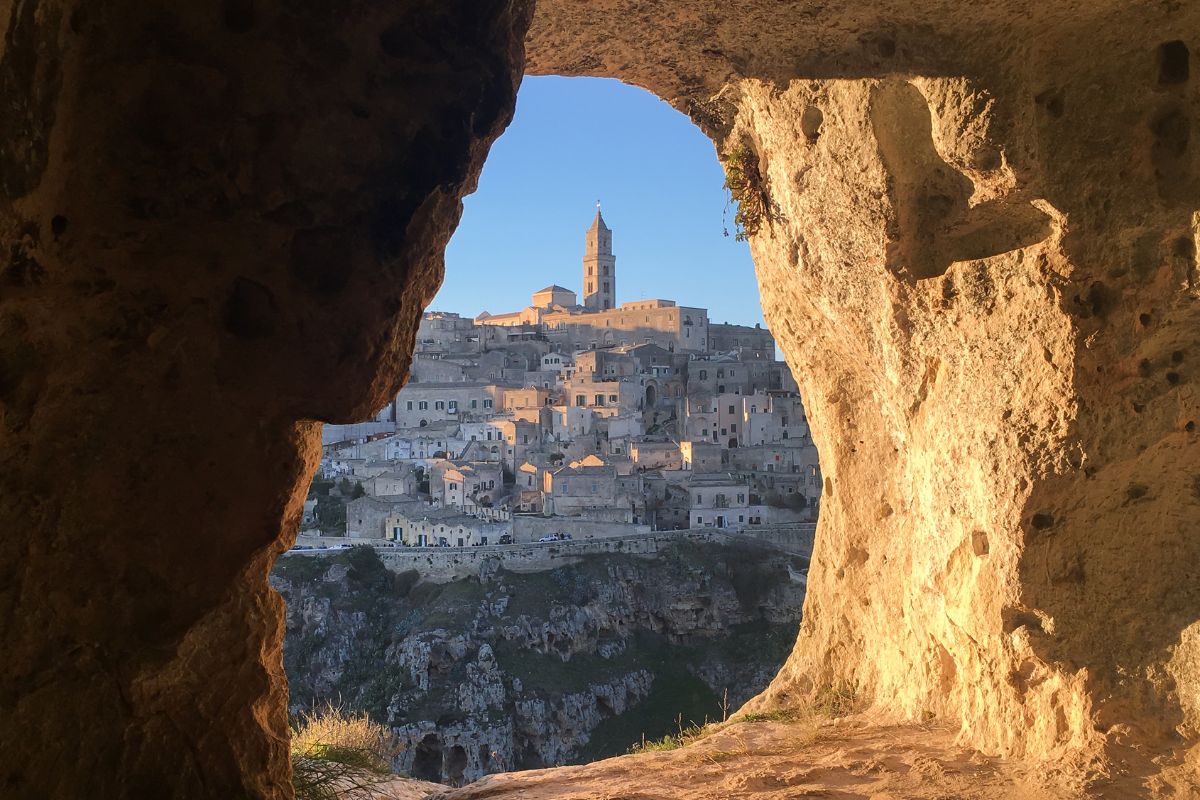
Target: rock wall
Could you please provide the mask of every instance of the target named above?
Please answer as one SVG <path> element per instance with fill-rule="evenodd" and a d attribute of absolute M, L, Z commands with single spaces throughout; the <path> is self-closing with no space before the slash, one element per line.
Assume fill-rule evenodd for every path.
<path fill-rule="evenodd" d="M 805 621 L 792 659 L 755 707 L 797 702 L 828 687 L 848 686 L 900 719 L 955 719 L 963 742 L 990 752 L 1070 764 L 1068 782 L 1096 787 L 1123 774 L 1153 772 L 1186 760 L 1196 732 L 1195 626 L 1200 610 L 1194 572 L 1200 556 L 1194 375 L 1200 166 L 1194 141 L 1200 86 L 1195 74 L 1200 9 L 1191 4 L 1128 7 L 1101 1 L 1069 13 L 1061 3 L 1000 2 L 981 7 L 889 2 L 785 14 L 766 3 L 684 3 L 671 18 L 654 14 L 654 3 L 541 2 L 528 45 L 531 72 L 618 76 L 663 95 L 712 135 L 729 171 L 746 184 L 743 206 L 762 211 L 750 234 L 767 320 L 801 385 L 826 479 Z"/>
<path fill-rule="evenodd" d="M 384 565 L 393 572 L 401 573 L 411 570 L 418 572 L 424 580 L 440 582 L 471 576 L 488 576 L 501 569 L 517 572 L 541 571 L 571 564 L 584 556 L 600 554 L 620 554 L 652 557 L 682 541 L 697 543 L 711 542 L 729 545 L 736 549 L 758 549 L 764 546 L 806 558 L 811 554 L 815 526 L 808 524 L 733 532 L 712 529 L 650 533 L 616 538 L 567 540 L 551 543 L 532 543 L 508 545 L 488 545 L 466 548 L 418 548 L 377 546 L 377 552 Z M 321 558 L 321 552 L 296 551 L 284 555 L 288 558 Z M 327 546 L 345 542 L 337 537 L 327 537 L 321 541 Z"/>
<path fill-rule="evenodd" d="M 291 543 L 320 446 L 319 421 L 364 419 L 398 389 L 408 367 L 418 315 L 441 281 L 443 250 L 492 140 L 511 118 L 528 8 L 512 2 L 290 3 L 23 0 L 0 4 L 0 501 L 0 636 L 5 652 L 0 680 L 0 794 L 13 797 L 290 798 L 285 682 L 280 659 L 283 606 L 266 581 L 273 557 Z"/>
<path fill-rule="evenodd" d="M 385 564 L 387 551 L 361 546 L 332 555 L 294 556 L 279 560 L 271 580 L 287 600 L 285 656 L 293 710 L 333 701 L 390 726 L 403 747 L 393 766 L 403 775 L 460 785 L 492 772 L 573 763 L 622 754 L 643 735 L 651 740 L 676 731 L 677 725 L 717 720 L 766 686 L 783 662 L 796 633 L 805 589 L 796 558 L 773 549 L 675 539 L 653 555 L 587 554 L 519 574 L 498 567 L 478 576 L 433 584 L 414 571 L 397 573 Z"/>

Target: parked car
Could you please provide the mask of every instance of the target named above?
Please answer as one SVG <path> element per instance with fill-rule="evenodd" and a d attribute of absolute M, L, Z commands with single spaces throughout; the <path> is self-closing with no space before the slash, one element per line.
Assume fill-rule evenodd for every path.
<path fill-rule="evenodd" d="M 541 537 L 538 541 L 540 543 L 545 543 L 558 541 L 557 535 L 553 534 L 549 534 Z"/>
<path fill-rule="evenodd" d="M 504 545 L 505 544 L 512 544 L 513 540 L 512 536 L 508 534 L 502 534 L 498 540 L 498 544 Z"/>

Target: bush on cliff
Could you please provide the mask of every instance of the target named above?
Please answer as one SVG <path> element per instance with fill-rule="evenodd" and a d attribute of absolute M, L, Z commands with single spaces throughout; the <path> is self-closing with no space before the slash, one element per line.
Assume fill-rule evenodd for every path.
<path fill-rule="evenodd" d="M 366 713 L 352 715 L 331 704 L 301 715 L 292 725 L 291 750 L 294 789 L 297 800 L 336 800 L 349 792 L 368 789 L 390 779 L 393 775 L 391 768 L 392 759 L 397 753 L 394 737 L 385 727 L 370 720 Z"/>

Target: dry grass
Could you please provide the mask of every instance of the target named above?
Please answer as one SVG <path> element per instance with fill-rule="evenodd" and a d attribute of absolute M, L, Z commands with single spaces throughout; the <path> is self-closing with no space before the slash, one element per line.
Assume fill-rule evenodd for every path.
<path fill-rule="evenodd" d="M 392 778 L 391 761 L 398 751 L 393 737 L 383 726 L 371 721 L 366 714 L 350 714 L 332 704 L 301 715 L 292 725 L 291 754 L 294 787 L 297 800 L 335 800 L 348 794 L 365 791 Z"/>

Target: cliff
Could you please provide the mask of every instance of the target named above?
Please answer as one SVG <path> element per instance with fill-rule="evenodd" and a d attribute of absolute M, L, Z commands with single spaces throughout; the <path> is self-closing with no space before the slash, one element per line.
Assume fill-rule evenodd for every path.
<path fill-rule="evenodd" d="M 294 711 L 328 699 L 365 711 L 392 728 L 406 746 L 394 767 L 417 778 L 460 784 L 493 772 L 583 762 L 621 753 L 643 737 L 655 739 L 690 723 L 719 719 L 765 687 L 786 658 L 798 626 L 805 587 L 788 575 L 799 565 L 794 557 L 748 542 L 737 546 L 680 542 L 650 558 L 614 554 L 596 555 L 540 573 L 483 570 L 482 575 L 440 584 L 422 580 L 418 572 L 390 573 L 371 547 L 325 556 L 293 556 L 279 560 L 271 580 L 287 601 L 285 660 Z"/>

